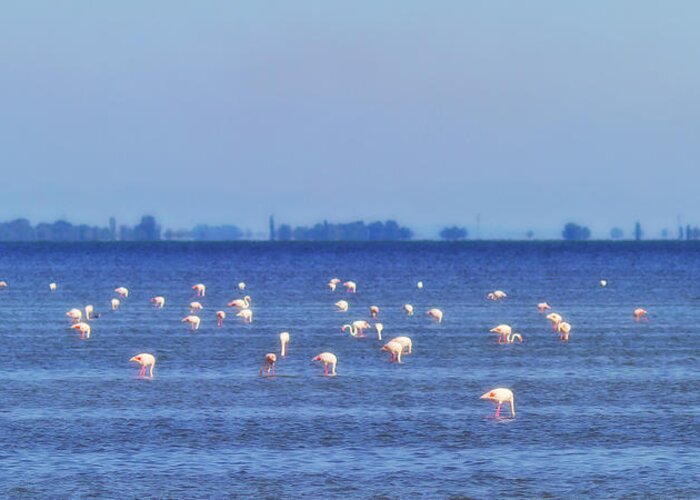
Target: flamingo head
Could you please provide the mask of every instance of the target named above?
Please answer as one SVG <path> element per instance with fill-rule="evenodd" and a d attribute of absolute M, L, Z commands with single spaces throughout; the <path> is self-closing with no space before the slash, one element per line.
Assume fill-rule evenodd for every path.
<path fill-rule="evenodd" d="M 491 400 L 495 399 L 495 397 L 496 395 L 494 391 L 490 391 L 488 392 L 483 394 L 480 398 L 481 399 L 487 399 Z"/>
<path fill-rule="evenodd" d="M 128 361 L 133 362 L 141 363 L 142 361 L 142 360 L 141 356 L 134 356 Z"/>

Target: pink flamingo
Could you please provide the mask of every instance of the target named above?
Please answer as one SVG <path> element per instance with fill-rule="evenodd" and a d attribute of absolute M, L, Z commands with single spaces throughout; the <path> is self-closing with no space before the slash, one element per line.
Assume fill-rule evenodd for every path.
<path fill-rule="evenodd" d="M 148 353 L 141 353 L 131 358 L 129 361 L 138 363 L 141 367 L 139 374 L 139 378 L 143 378 L 145 374 L 147 367 L 151 368 L 150 369 L 150 378 L 153 378 L 153 370 L 156 362 L 155 358 L 152 354 Z"/>
<path fill-rule="evenodd" d="M 329 352 L 323 352 L 318 355 L 311 360 L 314 361 L 319 361 L 323 364 L 324 368 L 324 376 L 336 376 L 337 357 L 333 354 Z M 329 365 L 331 367 L 331 371 L 329 374 Z"/>
<path fill-rule="evenodd" d="M 498 404 L 496 412 L 494 417 L 499 417 L 502 403 L 509 402 L 511 411 L 511 417 L 515 417 L 514 404 L 514 396 L 512 391 L 508 389 L 504 388 L 496 388 L 482 395 L 479 399 L 487 399 L 492 401 L 496 401 Z"/>
<path fill-rule="evenodd" d="M 261 376 L 264 370 L 268 376 L 272 375 L 273 377 L 275 374 L 275 366 L 277 359 L 276 354 L 272 353 L 267 353 L 265 356 L 265 362 L 264 366 L 260 368 L 260 374 Z"/>
<path fill-rule="evenodd" d="M 224 319 L 226 318 L 226 314 L 225 312 L 220 310 L 216 312 L 217 324 L 218 327 L 222 327 Z"/>

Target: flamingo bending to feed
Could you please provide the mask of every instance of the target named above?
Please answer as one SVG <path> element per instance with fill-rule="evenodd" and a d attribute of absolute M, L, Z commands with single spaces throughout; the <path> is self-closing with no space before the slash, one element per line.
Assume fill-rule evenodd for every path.
<path fill-rule="evenodd" d="M 567 322 L 561 321 L 557 326 L 557 330 L 560 334 L 560 340 L 567 342 L 568 342 L 570 333 L 572 328 L 570 324 Z"/>
<path fill-rule="evenodd" d="M 335 291 L 337 286 L 341 281 L 341 280 L 337 278 L 334 278 L 330 280 L 327 285 L 328 287 L 331 291 Z"/>
<path fill-rule="evenodd" d="M 375 318 L 378 316 L 379 312 L 379 307 L 377 306 L 371 306 L 370 309 L 370 314 L 371 318 Z"/>
<path fill-rule="evenodd" d="M 150 299 L 150 300 L 154 305 L 155 308 L 161 309 L 164 307 L 165 303 L 165 298 L 162 296 L 157 296 Z"/>
<path fill-rule="evenodd" d="M 551 307 L 547 302 L 542 302 L 537 305 L 537 307 L 539 312 L 542 313 L 543 313 L 548 310 L 552 308 Z"/>
<path fill-rule="evenodd" d="M 506 293 L 500 290 L 496 290 L 487 294 L 487 299 L 490 300 L 494 301 L 501 300 L 507 297 Z"/>
<path fill-rule="evenodd" d="M 395 342 L 401 345 L 402 345 L 403 349 L 407 349 L 406 350 L 405 354 L 411 354 L 412 352 L 412 341 L 410 337 L 404 336 L 400 336 L 392 339 L 391 338 L 391 342 Z"/>
<path fill-rule="evenodd" d="M 260 369 L 260 376 L 265 370 L 267 375 L 275 375 L 275 364 L 277 360 L 276 354 L 272 353 L 267 353 L 265 356 L 265 363 Z"/>
<path fill-rule="evenodd" d="M 551 313 L 546 316 L 546 317 L 552 324 L 552 328 L 555 332 L 556 331 L 559 324 L 563 321 L 563 317 L 560 315 L 556 313 Z"/>
<path fill-rule="evenodd" d="M 0 289 L 8 287 L 8 283 L 5 281 L 0 281 Z"/>
<path fill-rule="evenodd" d="M 357 289 L 357 286 L 355 282 L 351 281 L 347 281 L 343 283 L 343 285 L 348 293 L 356 293 Z"/>
<path fill-rule="evenodd" d="M 406 304 L 403 306 L 404 310 L 408 316 L 413 316 L 414 314 L 414 309 L 412 305 L 410 304 Z"/>
<path fill-rule="evenodd" d="M 636 322 L 639 322 L 643 320 L 648 320 L 647 314 L 649 313 L 644 309 L 642 308 L 638 308 L 634 310 L 633 315 L 634 318 Z"/>
<path fill-rule="evenodd" d="M 512 334 L 512 328 L 506 324 L 502 324 L 489 330 L 491 333 L 495 333 L 499 334 L 498 343 L 506 342 L 508 336 Z"/>
<path fill-rule="evenodd" d="M 243 299 L 235 299 L 228 303 L 227 305 L 230 307 L 235 307 L 239 309 L 240 310 L 244 309 L 248 309 L 250 308 L 250 304 L 252 300 L 250 296 L 246 295 Z"/>
<path fill-rule="evenodd" d="M 79 323 L 72 325 L 71 328 L 79 330 L 81 335 L 81 339 L 90 338 L 91 330 L 91 328 L 89 324 L 83 322 L 79 322 Z"/>
<path fill-rule="evenodd" d="M 52 282 L 52 283 L 49 284 L 50 291 L 55 291 L 57 288 L 57 284 Z"/>
<path fill-rule="evenodd" d="M 116 298 L 112 298 L 114 299 L 111 299 L 111 309 L 114 311 L 118 310 L 118 309 L 120 305 L 120 300 Z"/>
<path fill-rule="evenodd" d="M 141 353 L 131 358 L 129 361 L 138 363 L 141 367 L 139 374 L 139 378 L 144 378 L 147 367 L 151 368 L 150 369 L 149 374 L 151 379 L 153 376 L 153 371 L 156 361 L 155 357 L 149 353 Z"/>
<path fill-rule="evenodd" d="M 496 401 L 498 404 L 496 412 L 494 417 L 499 417 L 502 403 L 510 402 L 511 418 L 515 417 L 514 404 L 514 396 L 512 391 L 506 388 L 495 388 L 481 396 L 480 399 L 487 399 L 492 401 Z"/>
<path fill-rule="evenodd" d="M 323 352 L 318 355 L 311 360 L 314 361 L 319 361 L 323 364 L 324 368 L 324 376 L 336 376 L 337 357 L 333 354 L 329 352 Z M 332 368 L 329 374 L 329 366 Z"/>
<path fill-rule="evenodd" d="M 241 317 L 245 323 L 252 323 L 253 319 L 253 314 L 252 310 L 248 309 L 243 309 L 236 314 L 237 317 Z"/>
<path fill-rule="evenodd" d="M 403 351 L 403 347 L 399 342 L 390 341 L 381 348 L 382 351 L 390 352 L 390 363 L 395 362 L 402 365 L 401 356 Z"/>
<path fill-rule="evenodd" d="M 191 288 L 196 291 L 196 296 L 199 297 L 205 297 L 206 287 L 204 284 L 199 283 L 192 286 Z"/>
<path fill-rule="evenodd" d="M 121 298 L 128 298 L 129 294 L 129 290 L 127 288 L 123 287 L 119 287 L 114 290 Z"/>
<path fill-rule="evenodd" d="M 82 318 L 82 312 L 80 309 L 74 308 L 70 310 L 69 310 L 66 314 L 72 321 L 77 323 L 78 321 L 79 323 Z"/>
<path fill-rule="evenodd" d="M 279 334 L 280 344 L 280 353 L 282 357 L 286 357 L 286 356 L 288 352 L 288 345 L 290 341 L 290 336 L 289 332 L 282 332 Z"/>
<path fill-rule="evenodd" d="M 336 307 L 338 312 L 347 312 L 349 308 L 349 306 L 348 302 L 344 300 L 340 300 L 334 304 Z"/>
<path fill-rule="evenodd" d="M 190 323 L 191 325 L 191 330 L 198 330 L 201 320 L 198 316 L 194 315 L 189 315 L 187 316 L 181 320 L 181 322 Z"/>
<path fill-rule="evenodd" d="M 384 328 L 383 324 L 381 323 L 375 323 L 374 326 L 377 332 L 378 340 L 382 340 L 382 332 Z"/>
<path fill-rule="evenodd" d="M 198 302 L 195 301 L 190 303 L 190 312 L 193 314 L 203 309 L 202 303 Z"/>
<path fill-rule="evenodd" d="M 434 308 L 432 308 L 426 313 L 435 320 L 438 324 L 442 322 L 443 317 L 443 313 L 440 309 Z"/>
<path fill-rule="evenodd" d="M 225 312 L 220 310 L 216 312 L 217 324 L 218 327 L 222 327 L 224 319 L 226 318 L 226 314 Z"/>
<path fill-rule="evenodd" d="M 86 320 L 91 320 L 93 315 L 94 309 L 93 305 L 86 305 L 84 309 L 85 309 L 85 314 Z"/>

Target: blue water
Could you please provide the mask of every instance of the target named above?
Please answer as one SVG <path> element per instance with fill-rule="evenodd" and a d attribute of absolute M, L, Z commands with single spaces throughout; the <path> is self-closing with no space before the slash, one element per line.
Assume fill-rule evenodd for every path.
<path fill-rule="evenodd" d="M 449 496 L 612 497 L 645 495 L 663 498 L 700 497 L 700 246 L 688 243 L 608 243 L 192 244 L 36 244 L 0 244 L 0 278 L 10 285 L 0 292 L 2 354 L 0 358 L 0 497 L 299 497 L 445 497 Z M 400 334 L 413 338 L 414 352 L 402 365 L 390 365 L 377 338 L 354 339 L 339 332 L 343 321 L 367 318 L 369 305 L 379 305 L 385 340 Z M 254 323 L 244 326 L 231 310 L 223 329 L 216 328 L 215 311 L 242 294 L 235 286 L 244 280 L 253 299 Z M 478 398 L 483 392 L 503 385 L 515 392 L 516 418 L 493 419 L 494 405 Z M 104 315 L 92 322 L 92 338 L 84 341 L 69 327 L 65 311 L 91 303 Z M 257 376 L 264 353 L 278 349 L 278 332 L 291 332 L 290 356 L 278 363 L 278 377 L 268 379 Z M 534 306 L 545 299 L 573 325 L 570 344 L 561 343 Z M 207 284 L 201 330 L 194 335 L 182 322 L 198 281 Z M 498 345 L 488 328 L 507 322 L 525 337 L 524 345 Z M 157 356 L 154 380 L 137 379 L 138 368 L 127 360 L 141 351 Z M 326 349 L 339 355 L 338 377 L 326 379 L 311 358 Z M 326 282 L 334 276 L 358 282 L 357 295 L 328 291 Z M 107 310 L 117 285 L 132 290 L 118 312 Z M 445 312 L 444 324 L 434 325 L 424 312 L 438 306 Z M 499 304 L 485 300 L 486 292 L 503 288 L 509 297 Z M 648 323 L 633 323 L 631 312 L 640 305 L 649 311 Z M 348 314 L 336 313 L 332 304 L 343 297 L 351 302 Z M 163 294 L 167 301 L 164 310 L 153 310 L 148 298 Z M 401 307 L 408 302 L 415 306 L 416 316 L 406 317 Z M 611 282 L 605 290 L 597 284 L 602 276 Z M 47 285 L 54 280 L 60 288 L 51 294 Z"/>

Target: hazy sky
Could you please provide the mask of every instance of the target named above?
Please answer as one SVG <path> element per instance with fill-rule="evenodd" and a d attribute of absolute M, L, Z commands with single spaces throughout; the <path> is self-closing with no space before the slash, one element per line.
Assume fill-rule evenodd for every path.
<path fill-rule="evenodd" d="M 135 223 L 143 212 L 154 214 L 168 227 L 186 227 L 197 222 L 228 223 L 263 231 L 269 214 L 292 224 L 392 217 L 427 236 L 443 224 L 464 224 L 473 231 L 477 212 L 481 214 L 482 235 L 519 235 L 529 228 L 542 236 L 556 234 L 568 219 L 587 224 L 600 236 L 617 224 L 629 233 L 637 217 L 653 236 L 663 227 L 674 227 L 679 214 L 684 222 L 700 223 L 700 1 L 391 1 L 115 1 L 16 1 L 3 3 L 0 19 L 0 167 L 2 171 L 0 221 L 24 215 L 34 222 L 64 217 L 74 222 L 105 223 L 112 214 L 121 222 Z"/>

